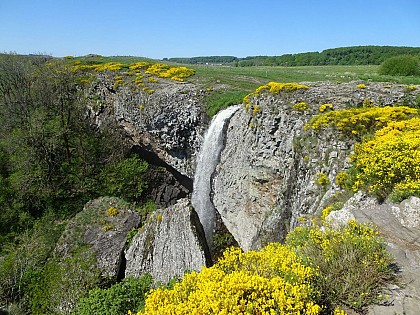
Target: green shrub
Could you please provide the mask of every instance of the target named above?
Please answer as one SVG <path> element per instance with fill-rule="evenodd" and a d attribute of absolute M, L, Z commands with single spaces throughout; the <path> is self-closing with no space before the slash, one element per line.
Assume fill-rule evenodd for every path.
<path fill-rule="evenodd" d="M 315 281 L 315 286 L 321 293 L 322 304 L 331 310 L 340 305 L 344 305 L 357 310 L 361 310 L 373 303 L 380 302 L 386 283 L 394 279 L 394 273 L 392 267 L 393 259 L 387 251 L 385 242 L 378 236 L 378 232 L 371 226 L 351 221 L 347 226 L 336 229 L 327 226 L 322 228 L 317 226 L 307 227 L 298 227 L 287 235 L 286 244 L 295 248 L 304 261 L 318 271 Z"/>
<path fill-rule="evenodd" d="M 77 305 L 75 315 L 106 315 L 127 314 L 128 310 L 138 311 L 144 308 L 145 295 L 150 289 L 153 282 L 152 278 L 148 273 L 139 278 L 130 277 L 126 278 L 121 282 L 115 284 L 109 288 L 105 289 L 96 288 L 90 291 L 87 297 L 80 299 Z"/>
<path fill-rule="evenodd" d="M 148 168 L 148 163 L 135 156 L 127 158 L 115 164 L 110 165 L 105 168 L 100 176 L 102 185 L 102 193 L 105 195 L 120 197 L 128 201 L 138 201 L 141 196 L 143 191 L 147 186 L 147 181 L 146 176 Z"/>
<path fill-rule="evenodd" d="M 92 251 L 86 248 L 82 248 L 61 261 L 52 260 L 47 263 L 41 272 L 32 273 L 29 281 L 28 292 L 31 314 L 35 315 L 54 314 L 70 314 L 74 308 L 78 300 L 86 295 L 93 288 L 99 284 L 100 274 L 99 270 L 96 265 L 96 259 Z"/>
<path fill-rule="evenodd" d="M 383 62 L 379 70 L 380 74 L 384 75 L 405 76 L 411 76 L 420 75 L 420 62 L 418 57 L 406 55 L 396 56 L 388 59 Z"/>

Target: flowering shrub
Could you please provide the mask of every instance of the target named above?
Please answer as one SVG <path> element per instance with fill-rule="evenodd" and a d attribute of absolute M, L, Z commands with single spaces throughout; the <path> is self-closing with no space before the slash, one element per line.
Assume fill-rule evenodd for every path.
<path fill-rule="evenodd" d="M 139 62 L 132 64 L 128 67 L 133 70 L 143 69 L 147 69 L 150 65 L 150 63 L 148 62 Z"/>
<path fill-rule="evenodd" d="M 319 108 L 319 112 L 323 113 L 329 110 L 333 110 L 333 106 L 334 105 L 330 104 L 326 103 L 328 104 L 322 104 Z"/>
<path fill-rule="evenodd" d="M 239 248 L 232 248 L 224 253 L 223 257 L 217 264 L 210 268 L 203 268 L 201 272 L 194 272 L 186 276 L 170 290 L 166 289 L 157 289 L 152 291 L 146 299 L 145 311 L 137 314 L 242 314 L 304 314 L 311 315 L 320 314 L 321 308 L 315 301 L 318 295 L 310 283 L 315 271 L 310 267 L 303 265 L 295 253 L 288 247 L 278 244 L 271 244 L 260 251 L 251 251 L 244 253 Z"/>
<path fill-rule="evenodd" d="M 328 177 L 325 173 L 318 173 L 316 176 L 315 183 L 320 186 L 327 186 L 330 182 L 329 178 Z"/>
<path fill-rule="evenodd" d="M 420 111 L 416 109 L 403 106 L 397 107 L 375 107 L 355 108 L 346 110 L 334 111 L 314 116 L 309 123 L 308 126 L 317 131 L 326 127 L 333 127 L 348 135 L 356 135 L 360 137 L 374 133 L 373 137 L 366 138 L 360 143 L 356 144 L 351 159 L 354 165 L 346 174 L 338 174 L 336 180 L 338 185 L 356 191 L 363 188 L 381 198 L 389 196 L 395 201 L 399 201 L 412 195 L 420 197 Z"/>
<path fill-rule="evenodd" d="M 392 122 L 406 120 L 419 114 L 417 109 L 402 106 L 396 107 L 385 106 L 387 107 L 354 108 L 344 110 L 330 111 L 322 114 L 316 115 L 309 122 L 309 127 L 318 132 L 321 128 L 333 127 L 340 131 L 341 131 L 348 135 L 361 135 L 372 132 L 381 128 Z"/>
<path fill-rule="evenodd" d="M 184 67 L 173 67 L 166 64 L 154 64 L 147 68 L 145 72 L 148 74 L 154 75 L 161 78 L 169 78 L 176 81 L 184 81 L 184 79 L 189 77 L 195 74 L 195 70 Z"/>
<path fill-rule="evenodd" d="M 391 193 L 396 201 L 411 194 L 419 196 L 420 188 L 420 131 L 419 118 L 414 118 L 407 122 L 402 122 L 391 124 L 384 128 L 376 132 L 375 137 L 355 145 L 354 153 L 351 158 L 357 171 L 354 181 L 353 190 L 364 188 L 384 198 Z M 406 129 L 400 129 L 407 125 Z"/>
<path fill-rule="evenodd" d="M 254 97 L 261 95 L 262 92 L 267 91 L 274 94 L 277 94 L 284 91 L 285 92 L 290 92 L 302 89 L 307 89 L 310 87 L 296 83 L 286 83 L 270 82 L 266 85 L 264 85 L 257 88 L 256 91 L 245 96 L 243 100 L 243 103 L 247 110 L 250 106 L 251 98 Z"/>
<path fill-rule="evenodd" d="M 109 230 L 113 229 L 113 226 L 111 225 L 107 225 L 103 226 L 103 228 L 104 232 L 108 232 Z"/>
<path fill-rule="evenodd" d="M 212 267 L 188 274 L 171 288 L 160 288 L 153 290 L 147 295 L 144 311 L 139 311 L 136 315 L 151 314 L 265 314 L 325 314 L 346 315 L 340 308 L 341 304 L 357 310 L 363 310 L 367 305 L 381 300 L 383 287 L 394 276 L 390 267 L 392 259 L 385 249 L 385 244 L 372 226 L 351 221 L 349 225 L 336 229 L 327 226 L 323 228 L 316 226 L 302 226 L 289 233 L 285 245 L 274 243 L 268 245 L 259 251 L 242 252 L 239 248 L 231 248 L 225 251 L 222 258 Z M 135 315 L 130 310 L 128 314 Z"/>
<path fill-rule="evenodd" d="M 294 104 L 292 108 L 295 110 L 299 111 L 303 111 L 311 109 L 310 108 L 306 102 L 300 102 L 295 104 Z"/>
<path fill-rule="evenodd" d="M 119 211 L 114 207 L 110 207 L 109 209 L 108 207 L 107 214 L 108 216 L 113 217 L 117 215 L 118 215 Z"/>
<path fill-rule="evenodd" d="M 293 247 L 306 263 L 316 268 L 315 286 L 322 294 L 322 304 L 328 309 L 333 309 L 339 305 L 345 305 L 354 309 L 360 310 L 373 303 L 379 302 L 384 285 L 393 278 L 393 273 L 390 267 L 393 260 L 387 251 L 385 242 L 379 237 L 376 229 L 367 224 L 359 224 L 355 221 L 351 221 L 348 225 L 337 229 L 327 226 L 322 228 L 315 226 L 310 227 L 306 226 L 298 227 L 287 235 L 286 244 Z"/>

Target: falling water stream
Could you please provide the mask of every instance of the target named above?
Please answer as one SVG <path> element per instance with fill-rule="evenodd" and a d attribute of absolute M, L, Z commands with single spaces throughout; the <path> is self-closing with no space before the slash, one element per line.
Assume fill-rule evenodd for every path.
<path fill-rule="evenodd" d="M 205 135 L 204 140 L 199 155 L 197 163 L 193 186 L 193 191 L 191 199 L 192 204 L 197 213 L 205 233 L 207 243 L 211 248 L 215 217 L 215 209 L 211 199 L 211 194 L 212 188 L 211 179 L 216 167 L 219 162 L 221 153 L 224 147 L 225 132 L 226 128 L 225 127 L 231 117 L 240 107 L 240 105 L 236 105 L 227 108 L 219 112 L 213 119 Z"/>

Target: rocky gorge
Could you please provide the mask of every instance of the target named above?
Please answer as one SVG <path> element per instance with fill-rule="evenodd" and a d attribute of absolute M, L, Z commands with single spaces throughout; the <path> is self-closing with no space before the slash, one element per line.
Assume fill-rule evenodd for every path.
<path fill-rule="evenodd" d="M 189 270 L 199 270 L 202 265 L 212 265 L 213 240 L 222 231 L 232 237 L 243 250 L 258 249 L 270 242 L 282 242 L 288 232 L 305 220 L 321 215 L 323 209 L 333 203 L 341 203 L 344 209 L 330 213 L 328 219 L 339 223 L 351 218 L 375 223 L 387 242 L 390 251 L 394 254 L 401 269 L 403 284 L 390 288 L 390 302 L 385 306 L 374 306 L 369 314 L 412 314 L 420 305 L 418 278 L 420 274 L 419 201 L 414 197 L 401 203 L 379 202 L 373 197 L 359 193 L 354 196 L 343 190 L 335 181 L 337 174 L 351 167 L 350 157 L 356 140 L 342 137 L 333 130 L 325 130 L 319 133 L 305 127 L 322 104 L 333 104 L 335 109 L 361 106 L 366 99 L 378 106 L 390 106 L 410 102 L 419 91 L 407 92 L 407 86 L 369 82 L 365 88 L 356 87 L 360 82 L 341 83 L 321 82 L 304 82 L 308 88 L 276 94 L 262 93 L 252 97 L 253 109 L 242 106 L 230 112 L 221 128 L 220 153 L 211 161 L 215 167 L 206 173 L 203 179 L 207 184 L 208 203 L 200 210 L 190 200 L 194 190 L 193 183 L 198 174 L 202 145 L 211 123 L 204 110 L 203 99 L 207 92 L 199 86 L 189 83 L 159 82 L 154 93 L 132 93 L 129 88 L 119 88 L 117 92 L 111 88 L 112 82 L 105 76 L 99 76 L 98 80 L 91 88 L 91 93 L 97 96 L 90 104 L 90 115 L 99 127 L 109 120 L 116 120 L 131 144 L 133 151 L 137 152 L 150 163 L 164 168 L 167 175 L 166 184 L 156 188 L 155 196 L 159 209 L 152 214 L 125 248 L 120 240 L 110 266 L 105 268 L 107 275 L 119 276 L 138 275 L 148 271 L 158 280 L 164 282 Z M 106 257 L 107 242 L 93 240 L 93 232 L 86 231 L 84 237 L 89 239 L 99 257 Z M 122 220 L 129 225 L 120 229 L 125 236 L 132 227 L 138 228 L 139 222 L 130 219 L 133 213 L 127 212 Z M 209 206 L 215 213 L 205 222 L 202 214 Z M 309 107 L 305 110 L 298 110 L 292 106 L 304 102 Z M 319 180 L 320 174 L 326 178 L 323 182 Z M 98 240 L 104 237 L 102 232 Z"/>

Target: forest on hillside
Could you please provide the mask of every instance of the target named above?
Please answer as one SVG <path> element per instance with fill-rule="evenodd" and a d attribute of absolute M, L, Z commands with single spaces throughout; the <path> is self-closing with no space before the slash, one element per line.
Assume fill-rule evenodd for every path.
<path fill-rule="evenodd" d="M 286 54 L 278 56 L 252 56 L 241 58 L 230 56 L 216 56 L 202 57 L 180 58 L 164 58 L 165 61 L 188 64 L 219 64 L 243 67 L 254 66 L 305 66 L 328 65 L 379 65 L 385 60 L 392 57 L 400 55 L 420 55 L 420 47 L 377 46 L 355 46 L 353 47 L 347 47 L 328 49 L 321 52 L 309 52 L 293 54 Z"/>

